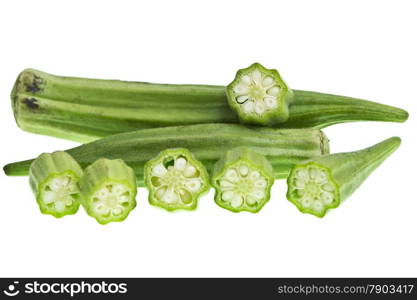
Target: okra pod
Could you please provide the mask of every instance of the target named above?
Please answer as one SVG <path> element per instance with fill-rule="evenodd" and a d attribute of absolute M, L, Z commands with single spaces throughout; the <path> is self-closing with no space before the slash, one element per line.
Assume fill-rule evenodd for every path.
<path fill-rule="evenodd" d="M 42 213 L 52 215 L 58 218 L 68 215 L 74 214 L 78 211 L 80 204 L 80 191 L 77 184 L 84 173 L 79 165 L 68 153 L 62 151 L 58 151 L 53 153 L 43 153 L 31 163 L 29 170 L 29 179 L 30 185 L 36 197 L 36 200 Z"/>
<path fill-rule="evenodd" d="M 241 146 L 251 147 L 254 151 L 267 157 L 273 166 L 275 178 L 286 178 L 292 166 L 298 162 L 313 157 L 329 153 L 328 138 L 319 129 L 278 129 L 263 127 L 251 127 L 235 124 L 201 124 L 194 125 L 146 129 L 114 135 L 86 144 L 67 150 L 80 164 L 84 168 L 100 158 L 117 159 L 122 159 L 134 169 L 139 185 L 143 186 L 143 170 L 145 163 L 162 151 L 171 148 L 185 148 L 192 152 L 196 158 L 204 164 L 207 169 L 211 170 L 212 165 L 229 149 Z M 7 164 L 4 168 L 6 174 L 12 176 L 27 175 L 31 160 Z"/>
<path fill-rule="evenodd" d="M 149 191 L 149 204 L 158 206 L 169 211 L 180 209 L 189 210 L 194 210 L 197 206 L 199 198 L 207 192 L 210 186 L 207 172 L 203 164 L 196 160 L 189 150 L 182 148 L 168 149 L 162 152 L 156 157 L 152 159 L 145 164 L 144 175 L 145 184 Z"/>
<path fill-rule="evenodd" d="M 331 154 L 318 157 L 296 164 L 293 168 L 287 180 L 288 188 L 287 195 L 287 199 L 291 202 L 303 213 L 309 213 L 319 217 L 323 217 L 329 209 L 336 208 L 352 194 L 381 163 L 387 158 L 400 146 L 401 140 L 397 137 L 392 137 L 368 148 L 354 152 Z"/>
<path fill-rule="evenodd" d="M 212 184 L 216 191 L 215 196 L 215 202 L 221 207 L 234 212 L 246 211 L 256 213 L 270 200 L 270 191 L 274 180 L 273 169 L 269 161 L 263 156 L 246 147 L 239 147 L 227 151 L 224 155 L 213 167 Z"/>
<path fill-rule="evenodd" d="M 14 86 L 11 96 L 14 115 L 19 127 L 29 132 L 53 136 L 80 142 L 88 142 L 114 134 L 148 128 L 209 123 L 240 123 L 237 115 L 229 106 L 225 86 L 156 84 L 151 83 L 88 79 L 56 76 L 28 68 L 20 74 Z M 289 119 L 273 126 L 280 128 L 322 128 L 334 124 L 353 121 L 379 121 L 404 122 L 408 117 L 408 113 L 402 109 L 369 101 L 353 98 L 299 90 L 292 90 L 293 101 L 289 108 Z M 272 90 L 268 93 L 276 94 Z M 285 107 L 285 102 L 280 106 Z"/>
<path fill-rule="evenodd" d="M 106 224 L 110 222 L 119 222 L 125 220 L 129 214 L 136 206 L 136 199 L 137 189 L 135 177 L 133 170 L 120 159 L 112 160 L 101 158 L 90 165 L 86 168 L 84 174 L 79 183 L 82 196 L 81 202 L 88 215 L 96 219 L 101 224 Z"/>

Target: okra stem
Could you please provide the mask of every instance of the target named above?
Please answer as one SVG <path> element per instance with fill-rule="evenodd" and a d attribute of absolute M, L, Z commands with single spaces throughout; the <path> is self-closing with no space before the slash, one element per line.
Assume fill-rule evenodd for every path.
<path fill-rule="evenodd" d="M 198 125 L 181 126 L 147 129 L 114 135 L 77 147 L 67 150 L 84 168 L 99 158 L 122 159 L 134 169 L 139 185 L 143 185 L 143 170 L 145 163 L 154 157 L 160 152 L 169 148 L 186 148 L 210 170 L 212 166 L 227 150 L 241 146 L 251 147 L 258 153 L 266 156 L 273 166 L 275 178 L 286 178 L 292 166 L 297 162 L 329 152 L 328 139 L 319 129 L 278 129 L 262 127 L 250 127 L 234 124 L 203 124 Z M 16 176 L 27 175 L 30 160 L 9 164 L 4 167 L 5 175 Z"/>
<path fill-rule="evenodd" d="M 16 82 L 11 95 L 14 113 L 17 124 L 26 131 L 82 142 L 88 142 L 113 134 L 147 128 L 208 123 L 239 123 L 237 115 L 229 106 L 225 86 L 156 84 L 151 83 L 90 79 L 56 76 L 28 68 L 20 74 Z M 404 122 L 408 117 L 408 113 L 402 109 L 369 101 L 341 96 L 297 90 L 293 90 L 293 101 L 289 109 L 289 117 L 286 122 L 274 125 L 278 128 L 304 128 L 309 127 L 322 128 L 334 124 L 353 121 L 373 121 Z"/>
<path fill-rule="evenodd" d="M 400 146 L 401 140 L 397 137 L 392 137 L 368 148 L 354 152 L 331 154 L 318 157 L 296 164 L 293 168 L 287 180 L 288 185 L 287 198 L 291 202 L 303 213 L 309 213 L 319 217 L 323 217 L 329 209 L 336 208 L 352 194 L 381 163 L 387 158 Z"/>

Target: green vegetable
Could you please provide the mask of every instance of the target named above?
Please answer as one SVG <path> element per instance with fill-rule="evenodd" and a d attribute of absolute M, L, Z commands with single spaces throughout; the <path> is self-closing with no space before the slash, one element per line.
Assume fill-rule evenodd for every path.
<path fill-rule="evenodd" d="M 58 151 L 53 153 L 43 153 L 30 164 L 29 173 L 29 177 L 30 185 L 34 193 L 41 212 L 44 214 L 49 214 L 59 218 L 68 215 L 74 214 L 78 211 L 80 203 L 80 192 L 77 184 L 83 174 L 82 170 L 78 163 L 67 153 L 62 151 Z"/>
<path fill-rule="evenodd" d="M 144 172 L 145 184 L 149 191 L 149 204 L 158 206 L 170 211 L 178 209 L 193 210 L 197 207 L 198 199 L 209 190 L 209 179 L 205 167 L 198 161 L 194 157 L 187 149 L 181 148 L 176 149 L 170 149 L 163 151 L 156 157 L 145 164 Z"/>
<path fill-rule="evenodd" d="M 81 203 L 89 215 L 97 220 L 101 224 L 106 224 L 110 222 L 117 222 L 125 220 L 130 212 L 136 207 L 136 199 L 137 189 L 135 177 L 133 170 L 120 159 L 111 160 L 103 158 L 96 161 L 85 169 L 84 175 L 80 180 L 79 184 L 82 196 Z"/>
<path fill-rule="evenodd" d="M 82 142 L 88 142 L 113 134 L 147 128 L 208 123 L 238 123 L 238 117 L 228 105 L 225 86 L 156 84 L 139 82 L 128 82 L 113 80 L 98 80 L 55 76 L 28 68 L 19 75 L 11 95 L 14 113 L 17 124 L 26 131 Z M 304 128 L 311 127 L 320 128 L 339 123 L 365 120 L 380 121 L 403 122 L 408 118 L 408 113 L 401 109 L 364 100 L 333 95 L 297 90 L 293 90 L 293 103 L 289 109 L 289 120 L 276 126 L 282 128 Z M 290 96 L 289 92 L 285 95 Z"/>
<path fill-rule="evenodd" d="M 292 166 L 298 162 L 313 157 L 329 153 L 327 137 L 318 129 L 277 129 L 262 127 L 247 127 L 235 124 L 202 124 L 195 125 L 147 129 L 110 136 L 91 143 L 67 150 L 84 168 L 99 158 L 104 157 L 110 159 L 121 158 L 134 169 L 139 185 L 143 185 L 143 172 L 144 164 L 157 155 L 161 151 L 171 148 L 186 148 L 194 154 L 196 158 L 200 161 L 210 170 L 213 164 L 222 156 L 225 151 L 235 147 L 242 146 L 252 147 L 254 151 L 267 157 L 274 168 L 274 177 L 279 178 L 286 178 Z M 27 175 L 31 160 L 5 165 L 4 170 L 6 174 L 12 176 Z"/>
<path fill-rule="evenodd" d="M 329 209 L 337 207 L 353 193 L 377 167 L 397 149 L 402 141 L 397 137 L 392 137 L 368 148 L 354 152 L 326 155 L 301 162 L 294 166 L 287 181 L 288 185 L 287 198 L 291 202 L 303 213 L 309 213 L 319 217 L 323 217 Z"/>
<path fill-rule="evenodd" d="M 258 63 L 255 63 L 247 68 L 238 71 L 234 80 L 227 86 L 226 91 L 227 96 L 230 107 L 236 112 L 241 123 L 260 125 L 273 125 L 287 121 L 289 116 L 289 105 L 293 99 L 293 93 L 282 79 L 277 70 L 271 69 L 267 69 Z"/>
<path fill-rule="evenodd" d="M 215 201 L 219 206 L 234 212 L 247 211 L 255 213 L 259 211 L 270 198 L 270 191 L 274 180 L 273 169 L 270 163 L 264 156 L 257 153 L 246 147 L 239 147 L 227 151 L 224 155 L 213 167 L 212 184 L 216 190 Z"/>

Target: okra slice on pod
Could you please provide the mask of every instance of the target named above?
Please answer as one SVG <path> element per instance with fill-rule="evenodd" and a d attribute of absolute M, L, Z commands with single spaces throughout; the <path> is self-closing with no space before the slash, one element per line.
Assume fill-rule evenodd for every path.
<path fill-rule="evenodd" d="M 34 160 L 30 166 L 29 175 L 29 179 L 31 187 L 36 197 L 37 202 L 42 213 L 52 215 L 58 218 L 68 215 L 74 214 L 78 211 L 80 204 L 80 192 L 77 184 L 82 176 L 83 172 L 79 165 L 68 153 L 61 151 L 50 153 L 44 153 Z"/>
<path fill-rule="evenodd" d="M 238 71 L 234 80 L 227 86 L 226 90 L 228 102 L 231 108 L 237 113 L 239 120 L 243 123 L 261 125 L 272 125 L 285 122 L 289 117 L 289 105 L 292 101 L 293 95 L 292 91 L 282 79 L 277 70 L 273 69 L 267 69 L 257 62 L 246 68 Z"/>
<path fill-rule="evenodd" d="M 85 169 L 84 174 L 79 183 L 82 195 L 82 199 L 81 203 L 89 215 L 97 220 L 101 224 L 106 224 L 110 222 L 116 222 L 125 220 L 130 212 L 136 207 L 136 199 L 137 189 L 135 175 L 133 171 L 123 160 L 119 159 L 109 160 L 111 159 L 101 158 L 96 161 Z"/>
<path fill-rule="evenodd" d="M 354 192 L 376 168 L 398 148 L 401 142 L 400 138 L 396 137 L 392 137 L 366 149 L 353 152 L 332 154 L 326 155 L 308 160 L 295 165 L 292 170 L 287 180 L 288 188 L 287 195 L 287 199 L 294 204 L 302 213 L 309 213 L 319 217 L 323 217 L 329 209 L 336 208 Z"/>
<path fill-rule="evenodd" d="M 144 168 L 145 184 L 149 191 L 149 204 L 161 207 L 169 211 L 179 209 L 190 210 L 194 210 L 197 206 L 199 198 L 209 190 L 209 180 L 207 172 L 203 164 L 196 160 L 193 155 L 188 149 L 181 148 L 171 149 L 163 151 L 156 157 L 147 162 Z"/>
<path fill-rule="evenodd" d="M 212 184 L 216 190 L 215 197 L 215 202 L 221 207 L 234 212 L 246 211 L 255 213 L 259 211 L 270 198 L 270 191 L 274 180 L 273 169 L 269 161 L 262 155 L 257 153 L 246 147 L 239 147 L 227 151 L 223 157 L 213 166 Z"/>

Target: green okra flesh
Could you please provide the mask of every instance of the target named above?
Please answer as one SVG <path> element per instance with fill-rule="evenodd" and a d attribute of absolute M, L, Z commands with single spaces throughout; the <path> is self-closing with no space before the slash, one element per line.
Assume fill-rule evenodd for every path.
<path fill-rule="evenodd" d="M 159 84 L 139 82 L 130 82 L 114 80 L 103 80 L 56 76 L 28 68 L 20 74 L 14 86 L 11 97 L 15 119 L 19 127 L 29 132 L 47 135 L 82 142 L 88 142 L 114 134 L 142 129 L 159 127 L 208 123 L 239 123 L 238 116 L 229 106 L 225 86 Z M 273 126 L 281 128 L 305 128 L 309 127 L 320 128 L 339 123 L 354 121 L 373 121 L 404 122 L 408 117 L 408 113 L 402 109 L 365 100 L 334 95 L 298 90 L 292 90 L 292 103 L 289 108 L 289 119 Z"/>
<path fill-rule="evenodd" d="M 84 168 L 99 158 L 122 159 L 135 171 L 138 185 L 143 186 L 143 173 L 145 163 L 156 156 L 162 151 L 171 148 L 185 148 L 192 152 L 197 160 L 201 161 L 207 169 L 211 170 L 212 165 L 229 149 L 241 146 L 251 147 L 254 151 L 267 157 L 273 167 L 275 178 L 286 178 L 292 166 L 298 162 L 307 159 L 329 153 L 328 139 L 319 129 L 278 129 L 262 127 L 250 127 L 234 124 L 201 124 L 199 125 L 180 126 L 148 129 L 114 135 L 83 145 L 67 150 L 79 163 Z M 7 164 L 4 168 L 6 175 L 13 176 L 22 176 L 27 175 L 31 160 Z"/>
<path fill-rule="evenodd" d="M 401 140 L 397 137 L 392 137 L 368 148 L 354 152 L 331 154 L 318 157 L 296 164 L 293 168 L 287 180 L 288 187 L 287 196 L 288 200 L 294 204 L 302 213 L 309 213 L 319 217 L 323 217 L 329 209 L 336 208 L 352 194 L 366 179 L 374 170 L 400 146 Z"/>
<path fill-rule="evenodd" d="M 74 214 L 78 211 L 80 204 L 80 191 L 77 184 L 84 173 L 79 165 L 68 153 L 62 151 L 58 151 L 53 153 L 43 153 L 31 163 L 29 170 L 29 180 L 31 188 L 34 193 L 41 212 L 44 214 L 49 214 L 59 218 L 68 215 Z"/>
<path fill-rule="evenodd" d="M 201 196 L 208 192 L 210 186 L 207 172 L 203 164 L 196 160 L 189 150 L 182 148 L 168 149 L 162 152 L 156 157 L 145 164 L 144 176 L 145 184 L 149 191 L 149 204 L 158 206 L 169 211 L 180 209 L 189 210 L 193 210 L 197 208 L 198 201 Z"/>
<path fill-rule="evenodd" d="M 136 206 L 136 199 L 137 189 L 135 177 L 133 170 L 120 159 L 112 160 L 101 158 L 90 165 L 86 168 L 84 174 L 79 183 L 82 196 L 81 202 L 88 215 L 96 219 L 101 224 L 106 224 L 110 222 L 119 222 L 125 220 L 129 214 Z"/>
<path fill-rule="evenodd" d="M 214 165 L 212 175 L 212 184 L 216 191 L 215 196 L 215 202 L 221 207 L 236 212 L 246 211 L 256 213 L 270 200 L 270 191 L 274 181 L 273 169 L 269 161 L 263 156 L 246 147 L 239 147 L 227 151 L 219 161 Z"/>

